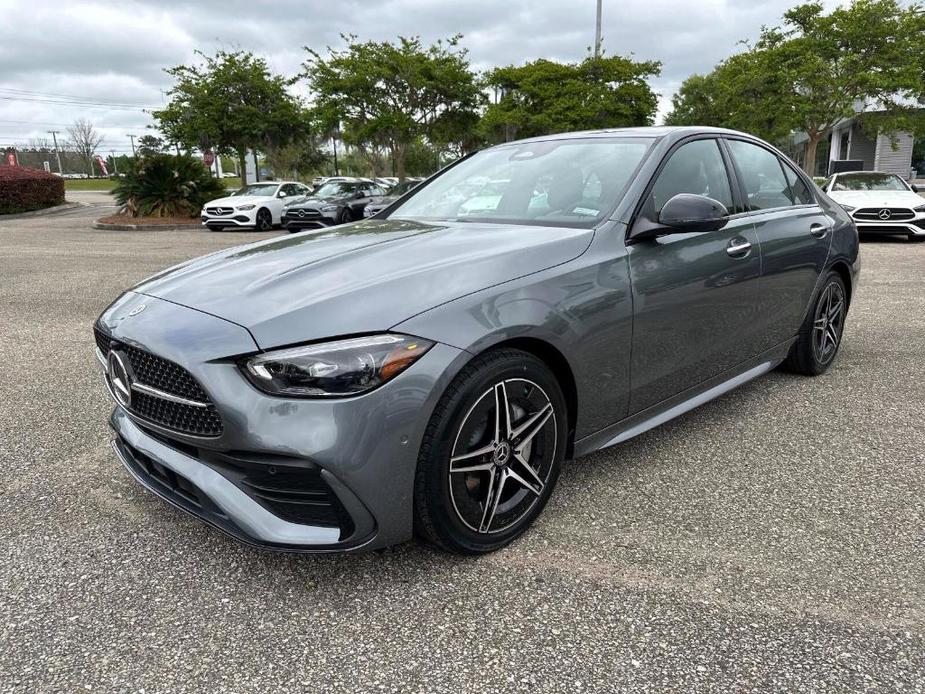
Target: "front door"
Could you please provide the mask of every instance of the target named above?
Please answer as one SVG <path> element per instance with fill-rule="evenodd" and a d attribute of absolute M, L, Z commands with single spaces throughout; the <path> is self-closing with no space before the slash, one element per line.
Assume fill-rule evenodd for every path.
<path fill-rule="evenodd" d="M 726 225 L 718 231 L 673 234 L 631 244 L 628 252 L 633 295 L 634 317 L 631 364 L 631 413 L 638 412 L 694 386 L 758 354 L 760 338 L 756 331 L 762 253 L 751 219 L 740 211 L 727 160 L 715 138 L 687 141 L 671 153 L 655 180 L 641 214 L 655 221 L 662 205 L 679 192 L 705 195 L 723 203 L 732 213 Z"/>

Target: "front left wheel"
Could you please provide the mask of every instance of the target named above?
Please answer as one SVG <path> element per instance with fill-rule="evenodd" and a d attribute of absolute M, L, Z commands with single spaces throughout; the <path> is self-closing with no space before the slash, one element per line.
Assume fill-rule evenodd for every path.
<path fill-rule="evenodd" d="M 419 457 L 415 484 L 414 505 L 416 534 L 444 550 L 464 554 L 480 554 L 500 549 L 522 534 L 544 508 L 556 482 L 565 451 L 568 428 L 565 401 L 556 378 L 542 361 L 520 350 L 504 349 L 481 355 L 463 369 L 441 398 L 427 427 Z"/>
<path fill-rule="evenodd" d="M 271 212 L 263 207 L 256 213 L 255 226 L 257 231 L 269 231 L 273 225 Z"/>

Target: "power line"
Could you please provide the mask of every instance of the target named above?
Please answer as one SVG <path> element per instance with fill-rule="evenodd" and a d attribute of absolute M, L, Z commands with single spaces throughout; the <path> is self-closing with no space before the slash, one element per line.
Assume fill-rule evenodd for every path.
<path fill-rule="evenodd" d="M 101 97 L 87 97 L 83 95 L 43 92 L 6 87 L 0 87 L 0 91 L 21 94 L 31 96 L 35 96 L 59 98 L 83 100 L 89 99 L 101 102 L 124 104 L 129 103 L 122 101 Z"/>

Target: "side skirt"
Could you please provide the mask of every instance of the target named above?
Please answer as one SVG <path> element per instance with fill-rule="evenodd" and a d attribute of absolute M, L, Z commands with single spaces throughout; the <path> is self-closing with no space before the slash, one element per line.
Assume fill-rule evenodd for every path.
<path fill-rule="evenodd" d="M 617 423 L 575 442 L 575 458 L 621 443 L 679 416 L 736 388 L 772 370 L 784 360 L 794 340 L 789 340 L 755 358 L 664 401 L 635 414 Z"/>

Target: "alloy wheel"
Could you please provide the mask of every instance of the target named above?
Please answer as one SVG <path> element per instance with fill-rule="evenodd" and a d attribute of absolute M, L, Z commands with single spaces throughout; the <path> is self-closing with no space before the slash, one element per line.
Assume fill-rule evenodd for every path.
<path fill-rule="evenodd" d="M 544 493 L 555 459 L 558 433 L 554 408 L 546 392 L 534 382 L 519 377 L 500 381 L 481 395 L 463 418 L 452 449 L 449 467 L 449 490 L 454 509 L 459 519 L 470 529 L 481 534 L 494 534 L 508 529 L 526 516 Z"/>
<path fill-rule="evenodd" d="M 257 224 L 256 224 L 258 231 L 268 231 L 272 226 L 272 218 L 270 214 L 267 210 L 262 209 L 258 211 L 256 219 Z"/>
<path fill-rule="evenodd" d="M 824 290 L 817 304 L 814 317 L 812 342 L 814 355 L 820 364 L 826 364 L 832 360 L 838 348 L 842 333 L 846 311 L 846 304 L 844 292 L 840 284 L 832 281 Z"/>

